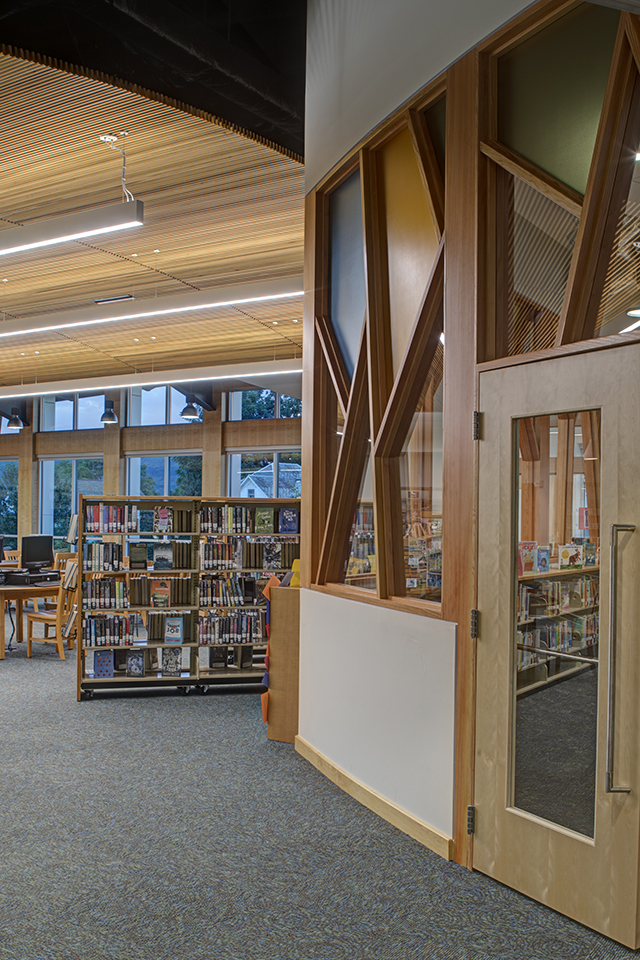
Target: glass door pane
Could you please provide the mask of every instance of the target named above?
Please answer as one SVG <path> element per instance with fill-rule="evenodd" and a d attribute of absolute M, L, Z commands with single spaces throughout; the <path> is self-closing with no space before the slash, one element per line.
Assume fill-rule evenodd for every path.
<path fill-rule="evenodd" d="M 513 806 L 592 838 L 594 834 L 597 702 L 599 639 L 600 481 L 600 411 L 585 411 L 551 416 L 522 418 L 516 422 L 518 465 L 516 480 L 517 528 L 514 588 L 514 668 Z"/>

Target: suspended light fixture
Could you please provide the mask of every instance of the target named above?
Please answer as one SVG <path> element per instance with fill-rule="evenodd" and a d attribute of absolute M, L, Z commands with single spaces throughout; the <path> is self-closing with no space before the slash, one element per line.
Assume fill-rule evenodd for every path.
<path fill-rule="evenodd" d="M 105 400 L 105 408 L 101 418 L 101 423 L 110 424 L 117 424 L 119 421 L 114 409 L 114 401 L 110 400 Z"/>
<path fill-rule="evenodd" d="M 143 224 L 143 203 L 137 199 L 124 203 L 118 203 L 92 210 L 28 224 L 23 226 L 0 231 L 0 256 L 16 253 L 128 228 Z"/>
<path fill-rule="evenodd" d="M 195 398 L 193 395 L 187 395 L 187 403 L 179 415 L 186 420 L 195 420 L 199 419 L 199 414 L 194 404 Z"/>
<path fill-rule="evenodd" d="M 8 420 L 7 429 L 13 429 L 20 430 L 23 428 L 24 424 L 19 415 L 19 407 L 11 407 L 11 416 Z"/>

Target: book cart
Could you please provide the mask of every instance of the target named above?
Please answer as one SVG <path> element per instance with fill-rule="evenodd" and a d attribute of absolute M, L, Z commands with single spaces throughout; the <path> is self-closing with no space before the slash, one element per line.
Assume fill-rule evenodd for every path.
<path fill-rule="evenodd" d="M 299 556 L 299 500 L 246 500 L 138 496 L 134 497 L 81 497 L 79 524 L 79 643 L 77 689 L 78 700 L 92 697 L 94 691 L 120 687 L 176 687 L 186 694 L 192 687 L 204 694 L 210 685 L 260 683 L 264 675 L 264 656 L 267 644 L 266 603 L 261 590 L 270 576 L 286 573 Z"/>

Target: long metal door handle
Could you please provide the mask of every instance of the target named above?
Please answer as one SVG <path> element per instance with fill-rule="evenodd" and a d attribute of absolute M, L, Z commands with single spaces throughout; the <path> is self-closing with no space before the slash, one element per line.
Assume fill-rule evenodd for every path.
<path fill-rule="evenodd" d="M 619 531 L 627 531 L 631 532 L 636 529 L 635 525 L 621 524 L 610 524 L 610 574 L 609 607 L 609 646 L 608 669 L 607 737 L 606 782 L 605 789 L 607 793 L 618 792 L 631 792 L 631 788 L 626 786 L 614 785 L 613 767 L 614 763 L 615 715 L 615 678 L 616 656 L 617 618 L 617 540 Z"/>

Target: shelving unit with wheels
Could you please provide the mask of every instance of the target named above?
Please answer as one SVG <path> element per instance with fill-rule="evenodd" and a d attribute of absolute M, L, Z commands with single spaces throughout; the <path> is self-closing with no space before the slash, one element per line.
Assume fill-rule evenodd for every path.
<path fill-rule="evenodd" d="M 204 693 L 209 685 L 262 682 L 264 674 L 264 657 L 267 645 L 266 604 L 261 591 L 271 574 L 284 575 L 299 555 L 299 501 L 279 500 L 234 501 L 226 499 L 136 497 L 82 498 L 79 522 L 79 561 L 80 637 L 77 688 L 78 699 L 93 697 L 93 692 L 110 688 L 175 686 L 187 694 L 192 687 Z"/>
<path fill-rule="evenodd" d="M 264 661 L 267 646 L 266 603 L 261 591 L 272 574 L 282 578 L 291 568 L 294 560 L 299 558 L 299 500 L 252 499 L 248 500 L 202 500 L 200 519 L 200 561 L 199 676 L 202 684 L 261 683 L 265 672 Z"/>

